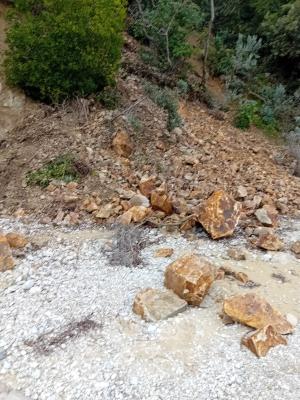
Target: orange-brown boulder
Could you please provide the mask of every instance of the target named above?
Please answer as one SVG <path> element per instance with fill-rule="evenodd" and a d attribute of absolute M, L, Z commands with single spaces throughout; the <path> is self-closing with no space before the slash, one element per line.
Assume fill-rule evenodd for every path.
<path fill-rule="evenodd" d="M 133 147 L 131 143 L 129 135 L 124 131 L 121 130 L 116 133 L 112 143 L 114 151 L 115 151 L 118 156 L 126 157 L 130 156 L 133 150 Z"/>
<path fill-rule="evenodd" d="M 119 217 L 119 222 L 125 225 L 127 225 L 131 223 L 132 222 L 141 222 L 151 213 L 151 209 L 143 206 L 133 206 L 127 211 Z"/>
<path fill-rule="evenodd" d="M 157 189 L 157 190 L 151 192 L 151 204 L 153 209 L 156 210 L 160 210 L 164 212 L 164 213 L 168 215 L 172 214 L 173 210 L 173 207 L 172 202 L 170 198 L 166 193 L 165 191 L 161 189 Z"/>
<path fill-rule="evenodd" d="M 142 177 L 140 182 L 139 185 L 139 189 L 142 195 L 147 196 L 145 197 L 150 197 L 151 193 L 155 188 L 155 184 L 156 178 L 154 177 Z"/>
<path fill-rule="evenodd" d="M 272 325 L 278 334 L 287 334 L 293 332 L 293 327 L 281 313 L 273 308 L 266 300 L 253 293 L 249 293 L 244 295 L 236 295 L 224 300 L 223 311 L 226 314 L 235 321 L 254 328 L 259 329 L 263 328 L 268 325 Z"/>
<path fill-rule="evenodd" d="M 237 202 L 230 196 L 224 191 L 220 190 L 215 192 L 209 197 L 201 208 L 199 213 L 198 220 L 203 227 L 210 235 L 214 239 L 218 239 L 223 237 L 227 237 L 232 235 L 238 223 L 241 213 L 241 203 Z"/>
<path fill-rule="evenodd" d="M 279 345 L 287 345 L 287 342 L 285 338 L 276 332 L 276 331 L 272 325 L 269 325 L 257 330 L 249 335 L 245 336 L 242 340 L 242 344 L 249 348 L 257 357 L 264 357 L 272 347 Z"/>
<path fill-rule="evenodd" d="M 165 274 L 165 281 L 164 283 L 167 288 L 172 290 L 180 297 L 187 301 L 191 305 L 198 306 L 203 300 L 215 278 L 215 270 L 212 264 L 205 259 L 194 255 L 187 255 L 178 259 L 167 267 Z"/>
<path fill-rule="evenodd" d="M 27 239 L 24 235 L 16 233 L 9 233 L 5 235 L 10 247 L 18 249 L 23 248 L 28 244 L 28 240 Z"/>
<path fill-rule="evenodd" d="M 256 243 L 256 246 L 265 250 L 275 251 L 279 251 L 283 249 L 284 245 L 284 244 L 277 235 L 270 233 L 269 234 L 265 234 L 260 236 Z"/>
<path fill-rule="evenodd" d="M 7 239 L 4 235 L 0 235 L 0 272 L 2 272 L 13 269 L 15 265 L 15 262 L 12 256 L 12 252 L 9 243 Z"/>

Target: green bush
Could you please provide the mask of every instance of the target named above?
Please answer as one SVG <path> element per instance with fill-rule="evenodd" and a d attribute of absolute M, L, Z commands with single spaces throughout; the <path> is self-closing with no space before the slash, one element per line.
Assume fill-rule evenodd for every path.
<path fill-rule="evenodd" d="M 75 165 L 73 156 L 68 155 L 63 155 L 46 164 L 45 166 L 35 171 L 28 172 L 26 176 L 26 180 L 28 185 L 37 185 L 43 187 L 47 187 L 52 180 L 58 180 L 63 181 L 67 183 L 73 181 L 77 181 L 80 175 Z"/>
<path fill-rule="evenodd" d="M 255 119 L 256 113 L 257 115 L 258 106 L 257 102 L 253 101 L 246 101 L 240 105 L 238 110 L 235 116 L 234 123 L 235 126 L 240 129 L 245 130 L 249 128 L 254 121 Z"/>
<path fill-rule="evenodd" d="M 97 98 L 106 108 L 111 109 L 116 109 L 120 103 L 121 99 L 121 96 L 116 87 L 106 86 L 97 96 Z"/>
<path fill-rule="evenodd" d="M 188 36 L 203 23 L 203 17 L 200 8 L 191 0 L 161 0 L 149 1 L 145 0 L 141 1 L 133 0 L 130 10 L 132 17 L 132 23 L 130 27 L 130 31 L 136 38 L 149 45 L 148 51 L 142 51 L 143 62 L 148 62 L 162 69 L 167 69 L 173 67 L 174 65 L 192 54 L 192 47 L 188 41 Z"/>
<path fill-rule="evenodd" d="M 172 131 L 173 129 L 182 125 L 182 120 L 178 113 L 178 101 L 174 92 L 169 89 L 165 88 L 161 88 L 155 85 L 149 83 L 145 85 L 145 90 L 146 94 L 150 97 L 152 101 L 160 107 L 164 109 L 168 114 L 168 119 L 167 126 L 169 131 Z"/>
<path fill-rule="evenodd" d="M 122 42 L 122 33 L 125 15 L 125 0 L 43 0 L 33 1 L 15 0 L 16 10 L 11 19 L 12 23 L 7 36 L 7 40 L 9 48 L 5 64 L 7 79 L 10 84 L 20 86 L 31 96 L 49 102 L 60 102 L 64 99 L 74 96 L 85 96 L 100 90 L 114 81 L 120 59 Z"/>

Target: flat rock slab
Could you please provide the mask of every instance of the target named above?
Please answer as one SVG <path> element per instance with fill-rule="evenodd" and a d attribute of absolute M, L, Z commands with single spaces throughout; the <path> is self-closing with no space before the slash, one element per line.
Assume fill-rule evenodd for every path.
<path fill-rule="evenodd" d="M 136 314 L 140 315 L 143 319 L 149 322 L 154 322 L 159 320 L 163 320 L 174 316 L 181 312 L 185 311 L 187 307 L 187 302 L 179 297 L 174 293 L 170 290 L 165 290 L 153 289 L 150 288 L 143 290 L 136 295 L 133 306 L 133 310 Z"/>

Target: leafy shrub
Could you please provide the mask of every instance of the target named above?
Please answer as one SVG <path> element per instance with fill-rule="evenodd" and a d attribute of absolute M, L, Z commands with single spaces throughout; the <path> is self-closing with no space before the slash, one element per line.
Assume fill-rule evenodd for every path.
<path fill-rule="evenodd" d="M 180 96 L 187 96 L 190 90 L 190 86 L 188 82 L 182 79 L 180 79 L 177 81 L 176 88 Z"/>
<path fill-rule="evenodd" d="M 118 91 L 115 87 L 107 86 L 97 95 L 97 98 L 106 108 L 111 109 L 116 109 L 120 103 L 121 99 L 121 97 Z"/>
<path fill-rule="evenodd" d="M 143 53 L 143 60 L 152 63 L 153 60 L 155 65 L 163 69 L 171 68 L 177 62 L 191 55 L 192 51 L 192 46 L 188 43 L 187 36 L 197 27 L 202 23 L 203 19 L 200 9 L 192 0 L 169 0 L 141 1 L 135 0 L 131 7 L 132 23 L 129 31 L 137 38 L 150 46 L 149 50 Z"/>
<path fill-rule="evenodd" d="M 7 40 L 9 48 L 5 65 L 7 79 L 10 84 L 20 86 L 31 96 L 49 102 L 60 102 L 66 98 L 74 96 L 84 96 L 98 91 L 113 82 L 120 58 L 125 12 L 125 5 L 124 0 L 44 0 L 32 1 L 16 0 L 16 11 L 12 19 L 12 24 L 7 36 Z"/>
<path fill-rule="evenodd" d="M 146 94 L 150 97 L 152 101 L 160 107 L 167 111 L 168 115 L 168 119 L 167 126 L 169 131 L 172 131 L 176 127 L 181 126 L 182 122 L 181 118 L 178 113 L 178 101 L 176 97 L 174 92 L 169 89 L 165 88 L 162 89 L 155 85 L 148 83 L 145 87 Z"/>
<path fill-rule="evenodd" d="M 28 185 L 37 185 L 43 187 L 47 187 L 52 180 L 58 180 L 66 182 L 77 181 L 80 175 L 75 165 L 73 156 L 68 155 L 63 155 L 46 164 L 45 166 L 35 171 L 31 171 L 27 174 L 26 179 Z"/>
<path fill-rule="evenodd" d="M 233 66 L 233 73 L 240 75 L 247 78 L 251 78 L 251 74 L 255 70 L 257 66 L 257 62 L 259 58 L 259 54 L 258 53 L 261 48 L 262 44 L 262 40 L 255 35 L 249 35 L 245 38 L 243 34 L 239 34 L 232 62 Z"/>
<path fill-rule="evenodd" d="M 226 47 L 223 37 L 220 35 L 216 35 L 215 39 L 214 44 L 210 49 L 209 56 L 209 65 L 214 75 L 218 76 L 221 75 L 228 75 L 232 72 L 233 68 L 233 56 L 234 50 L 230 48 Z"/>
<path fill-rule="evenodd" d="M 234 125 L 239 128 L 243 130 L 248 129 L 252 124 L 261 129 L 270 135 L 274 136 L 277 135 L 278 129 L 278 120 L 274 114 L 274 110 L 271 106 L 266 104 L 261 101 L 247 100 L 242 100 L 239 107 L 234 119 Z"/>
<path fill-rule="evenodd" d="M 246 101 L 240 105 L 234 120 L 234 125 L 238 128 L 242 129 L 243 130 L 248 129 L 254 121 L 258 106 L 257 107 L 257 102 L 253 101 Z"/>

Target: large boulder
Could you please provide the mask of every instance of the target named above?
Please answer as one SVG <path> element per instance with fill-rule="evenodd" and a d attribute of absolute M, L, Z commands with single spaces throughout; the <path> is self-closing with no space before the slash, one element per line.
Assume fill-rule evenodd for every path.
<path fill-rule="evenodd" d="M 152 322 L 169 318 L 174 316 L 183 311 L 187 308 L 187 302 L 176 295 L 176 294 L 169 290 L 161 290 L 148 288 L 143 290 L 136 295 L 133 306 L 133 311 L 147 321 Z"/>
<path fill-rule="evenodd" d="M 272 325 L 268 325 L 242 338 L 242 344 L 249 348 L 256 356 L 260 357 L 264 357 L 268 352 L 271 348 L 281 344 L 286 345 L 287 343 L 286 339 L 282 335 L 278 334 Z"/>
<path fill-rule="evenodd" d="M 287 334 L 293 332 L 293 325 L 284 318 L 279 311 L 275 310 L 266 300 L 253 293 L 249 293 L 244 295 L 236 295 L 229 298 L 225 299 L 223 307 L 223 312 L 233 320 L 256 329 L 261 329 L 268 325 L 272 325 L 278 334 Z"/>
<path fill-rule="evenodd" d="M 241 213 L 241 203 L 237 202 L 224 191 L 220 190 L 215 192 L 209 197 L 201 208 L 198 216 L 198 220 L 203 227 L 210 235 L 213 239 L 217 239 L 230 236 L 232 235 L 238 223 Z"/>
<path fill-rule="evenodd" d="M 191 305 L 198 306 L 203 300 L 215 278 L 215 270 L 212 264 L 205 259 L 194 255 L 187 255 L 178 259 L 167 267 L 165 273 L 165 286 L 169 289 L 173 290 L 177 295 L 187 301 Z"/>

